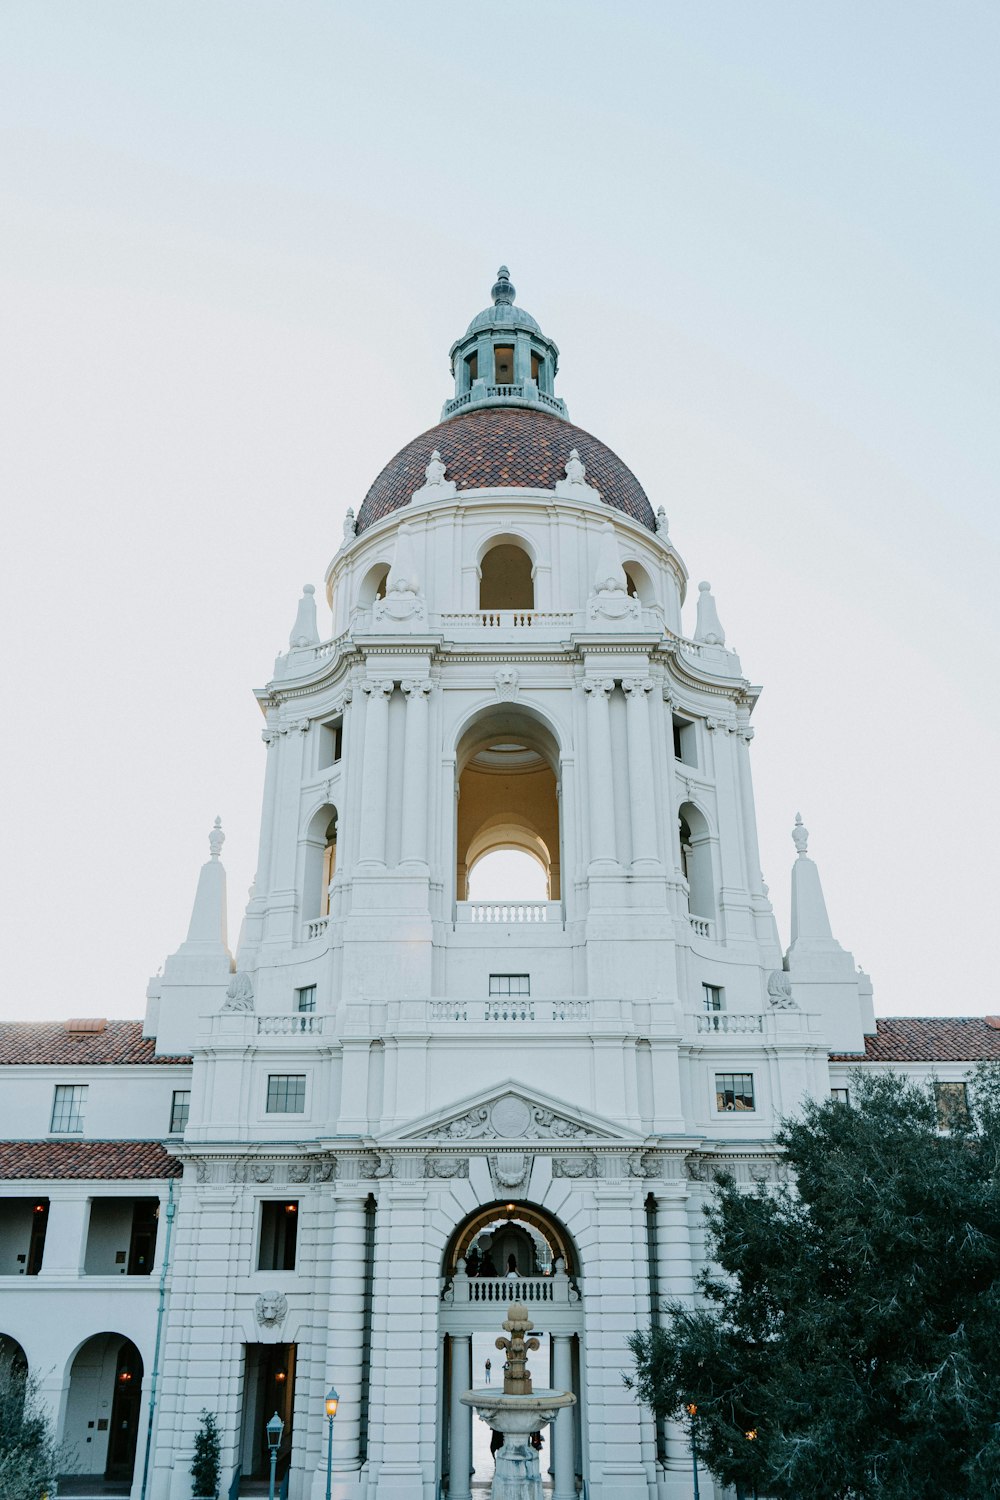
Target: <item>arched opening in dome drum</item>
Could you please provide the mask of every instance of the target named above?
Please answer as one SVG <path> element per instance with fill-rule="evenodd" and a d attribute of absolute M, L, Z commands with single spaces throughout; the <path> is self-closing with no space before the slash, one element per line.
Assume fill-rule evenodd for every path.
<path fill-rule="evenodd" d="M 681 805 L 678 814 L 679 853 L 680 868 L 688 887 L 688 908 L 691 915 L 711 922 L 715 916 L 714 882 L 712 865 L 711 834 L 706 818 L 692 802 Z"/>
<path fill-rule="evenodd" d="M 478 353 L 474 351 L 464 359 L 465 376 L 462 393 L 469 391 L 475 381 L 478 377 Z"/>
<path fill-rule="evenodd" d="M 514 382 L 514 346 L 496 345 L 494 349 L 494 365 L 495 383 L 499 385 L 510 384 Z"/>
<path fill-rule="evenodd" d="M 369 609 L 376 599 L 384 599 L 386 594 L 387 580 L 390 569 L 388 563 L 381 562 L 375 564 L 368 570 L 363 579 L 358 594 L 358 605 L 362 608 Z"/>
<path fill-rule="evenodd" d="M 530 610 L 534 608 L 533 562 L 525 550 L 518 545 L 504 542 L 493 546 L 483 556 L 480 566 L 480 610 Z"/>
<path fill-rule="evenodd" d="M 527 715 L 503 709 L 485 716 L 465 734 L 458 758 L 459 771 L 456 864 L 456 900 L 534 903 L 560 900 L 560 841 L 558 787 L 558 752 L 550 734 Z"/>

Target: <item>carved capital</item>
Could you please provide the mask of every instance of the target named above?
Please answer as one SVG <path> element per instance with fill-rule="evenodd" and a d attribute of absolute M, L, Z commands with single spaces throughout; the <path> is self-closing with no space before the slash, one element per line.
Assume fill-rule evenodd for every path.
<path fill-rule="evenodd" d="M 653 691 L 654 683 L 650 678 L 629 678 L 622 679 L 622 688 L 627 697 L 636 701 L 642 701 L 643 696 Z"/>
<path fill-rule="evenodd" d="M 367 679 L 361 685 L 364 693 L 376 701 L 380 695 L 388 699 L 393 693 L 395 685 L 393 679 Z"/>
<path fill-rule="evenodd" d="M 401 690 L 406 696 L 408 700 L 419 700 L 431 693 L 433 685 L 430 679 L 404 679 L 401 683 Z"/>
<path fill-rule="evenodd" d="M 613 677 L 605 678 L 587 678 L 582 682 L 583 691 L 593 697 L 596 702 L 602 694 L 607 699 L 614 690 L 615 683 Z"/>

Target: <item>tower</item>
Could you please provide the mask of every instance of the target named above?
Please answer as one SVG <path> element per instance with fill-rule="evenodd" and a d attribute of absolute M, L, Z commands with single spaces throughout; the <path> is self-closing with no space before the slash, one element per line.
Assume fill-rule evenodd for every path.
<path fill-rule="evenodd" d="M 269 682 L 258 691 L 266 759 L 257 872 L 234 955 L 228 946 L 221 824 L 212 829 L 187 935 L 150 985 L 146 1021 L 0 1028 L 7 1171 L 35 1195 L 0 1200 L 8 1260 L 59 1293 L 43 1337 L 29 1280 L 0 1332 L 0 1352 L 52 1364 L 52 1404 L 63 1434 L 85 1446 L 120 1383 L 156 1383 L 148 1453 L 134 1424 L 115 1462 L 151 1500 L 189 1500 L 189 1455 L 202 1408 L 216 1413 L 223 1447 L 222 1493 L 250 1493 L 268 1469 L 263 1427 L 276 1410 L 283 1424 L 277 1471 L 290 1499 L 386 1500 L 473 1500 L 469 1476 L 490 1477 L 488 1442 L 464 1403 L 515 1291 L 543 1333 L 538 1380 L 578 1396 L 548 1436 L 554 1500 L 660 1500 L 692 1500 L 690 1456 L 682 1430 L 653 1422 L 621 1384 L 629 1334 L 657 1315 L 661 1297 L 692 1298 L 704 1254 L 703 1205 L 720 1166 L 748 1184 L 777 1180 L 772 1137 L 778 1117 L 845 1080 L 847 1059 L 881 1062 L 868 981 L 834 937 L 804 826 L 796 820 L 792 943 L 783 956 L 759 861 L 750 761 L 755 688 L 729 645 L 708 583 L 692 591 L 661 506 L 609 445 L 573 424 L 557 385 L 559 354 L 500 269 L 489 305 L 450 348 L 453 387 L 438 422 L 389 460 L 347 518 L 320 603 L 307 585 Z M 531 860 L 536 886 L 477 891 L 485 864 L 503 850 Z M 329 1472 L 321 1416 L 331 1384 L 341 1393 Z M 933 1058 L 933 1030 L 891 1044 Z M 90 1450 L 96 1474 L 113 1446 L 105 1435 Z M 995 1033 L 982 1025 L 970 1044 L 989 1056 Z M 106 1273 L 128 1278 L 108 1312 Z M 128 1218 L 134 1253 L 113 1239 Z"/>

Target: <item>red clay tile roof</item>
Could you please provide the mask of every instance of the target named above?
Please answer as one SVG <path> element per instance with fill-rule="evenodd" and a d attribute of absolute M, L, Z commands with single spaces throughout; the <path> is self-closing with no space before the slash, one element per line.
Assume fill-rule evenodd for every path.
<path fill-rule="evenodd" d="M 1000 1061 L 1000 1030 L 989 1024 L 993 1017 L 891 1017 L 877 1020 L 877 1035 L 866 1037 L 866 1048 L 863 1054 L 831 1054 L 831 1061 L 865 1062 L 869 1061 L 892 1062 L 927 1061 L 953 1062 Z"/>
<path fill-rule="evenodd" d="M 165 1065 L 191 1063 L 191 1057 L 155 1055 L 155 1040 L 142 1037 L 143 1022 L 110 1020 L 102 1031 L 71 1032 L 65 1023 L 0 1023 L 0 1065 L 59 1065 L 146 1064 Z"/>
<path fill-rule="evenodd" d="M 116 1179 L 155 1180 L 180 1176 L 183 1170 L 181 1163 L 169 1155 L 161 1143 L 153 1141 L 73 1141 L 18 1142 L 0 1141 L 0 1179 Z"/>
<path fill-rule="evenodd" d="M 586 481 L 599 491 L 604 501 L 651 529 L 656 529 L 652 507 L 641 485 L 621 459 L 597 438 L 561 418 L 535 409 L 499 406 L 461 413 L 415 438 L 388 463 L 371 486 L 359 510 L 356 528 L 358 533 L 389 514 L 409 504 L 413 493 L 426 483 L 425 471 L 435 448 L 446 465 L 446 479 L 455 483 L 459 491 L 473 488 L 514 487 L 553 489 L 557 481 L 565 480 L 565 466 L 572 448 L 576 448 L 586 467 Z"/>

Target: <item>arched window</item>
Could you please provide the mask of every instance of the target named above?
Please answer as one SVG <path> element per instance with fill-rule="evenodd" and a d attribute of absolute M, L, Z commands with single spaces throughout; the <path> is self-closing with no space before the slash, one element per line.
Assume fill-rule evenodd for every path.
<path fill-rule="evenodd" d="M 642 605 L 648 606 L 656 602 L 652 582 L 648 573 L 643 565 L 633 560 L 623 562 L 627 583 L 627 591 L 629 596 L 638 598 Z"/>
<path fill-rule="evenodd" d="M 390 569 L 389 563 L 379 562 L 370 567 L 365 575 L 358 593 L 358 605 L 362 608 L 370 608 L 376 599 L 384 599 L 386 594 L 387 580 Z"/>
<path fill-rule="evenodd" d="M 691 915 L 708 920 L 715 919 L 715 902 L 710 830 L 706 818 L 696 806 L 690 802 L 682 805 L 678 814 L 680 867 L 688 886 L 688 907 Z"/>
<path fill-rule="evenodd" d="M 515 543 L 501 542 L 491 547 L 484 555 L 480 567 L 480 610 L 525 610 L 534 608 L 533 563 L 527 552 Z"/>
<path fill-rule="evenodd" d="M 305 835 L 302 883 L 302 916 L 307 923 L 329 915 L 330 905 L 330 887 L 336 873 L 338 816 L 336 808 L 326 803 L 310 819 Z"/>
<path fill-rule="evenodd" d="M 560 837 L 558 787 L 559 755 L 552 733 L 530 715 L 505 705 L 486 714 L 467 730 L 458 748 L 459 786 L 456 868 L 456 896 L 458 900 L 540 901 L 560 899 Z"/>

